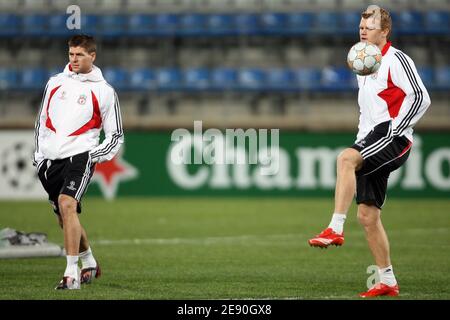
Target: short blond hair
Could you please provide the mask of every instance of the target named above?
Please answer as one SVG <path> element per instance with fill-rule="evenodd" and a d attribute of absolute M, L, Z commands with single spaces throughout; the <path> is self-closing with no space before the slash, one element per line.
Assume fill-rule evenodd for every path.
<path fill-rule="evenodd" d="M 389 31 L 386 37 L 388 41 L 390 39 L 392 28 L 392 19 L 389 12 L 383 8 L 379 8 L 380 10 L 381 20 L 380 24 L 381 26 L 381 30 L 385 30 L 388 29 Z M 361 17 L 365 19 L 367 19 L 371 17 L 375 14 L 376 11 L 367 11 L 367 8 L 365 11 L 361 13 Z"/>

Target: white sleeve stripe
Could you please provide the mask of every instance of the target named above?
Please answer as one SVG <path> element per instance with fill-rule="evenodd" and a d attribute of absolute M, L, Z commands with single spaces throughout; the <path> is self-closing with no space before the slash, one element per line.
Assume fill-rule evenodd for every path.
<path fill-rule="evenodd" d="M 406 59 L 400 51 L 395 54 L 399 60 L 409 80 L 415 94 L 415 99 L 410 109 L 407 114 L 400 123 L 394 131 L 396 135 L 400 135 L 410 124 L 412 119 L 418 112 L 422 104 L 423 98 L 423 92 L 420 87 L 415 76 L 413 71 Z"/>

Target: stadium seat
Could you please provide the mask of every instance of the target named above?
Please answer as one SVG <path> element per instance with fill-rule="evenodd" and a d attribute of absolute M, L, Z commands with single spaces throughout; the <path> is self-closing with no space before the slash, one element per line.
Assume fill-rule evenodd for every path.
<path fill-rule="evenodd" d="M 358 12 L 343 12 L 340 16 L 340 24 L 341 28 L 340 31 L 348 35 L 353 35 L 358 33 L 360 20 L 361 20 L 361 14 Z"/>
<path fill-rule="evenodd" d="M 21 81 L 20 85 L 21 89 L 28 90 L 43 90 L 48 79 L 48 71 L 42 68 L 36 68 L 34 69 L 26 69 L 22 70 L 21 75 Z"/>
<path fill-rule="evenodd" d="M 98 32 L 98 24 L 99 18 L 97 15 L 89 14 L 82 14 L 81 17 L 81 32 L 87 34 L 92 35 L 96 35 Z"/>
<path fill-rule="evenodd" d="M 446 65 L 448 66 L 436 67 L 435 70 L 435 89 L 439 90 L 448 91 L 450 90 L 450 66 Z"/>
<path fill-rule="evenodd" d="M 58 67 L 53 67 L 47 70 L 47 73 L 49 78 L 58 74 L 62 72 L 63 72 L 63 71 L 65 67 L 63 64 L 62 66 Z"/>
<path fill-rule="evenodd" d="M 42 36 L 46 34 L 47 32 L 47 26 L 48 16 L 41 14 L 27 14 L 22 17 L 22 26 L 23 34 L 25 35 Z"/>
<path fill-rule="evenodd" d="M 172 68 L 168 67 L 169 68 L 162 68 L 158 70 L 157 71 L 157 79 L 158 89 L 162 91 L 172 91 L 179 90 L 183 87 L 181 87 L 182 83 L 182 75 L 180 71 L 176 68 Z"/>
<path fill-rule="evenodd" d="M 165 13 L 161 13 L 163 14 L 158 14 L 156 17 L 156 26 L 155 35 L 162 36 L 175 36 L 178 30 L 179 16 L 175 14 Z"/>
<path fill-rule="evenodd" d="M 238 73 L 238 77 L 239 89 L 246 91 L 261 90 L 265 88 L 266 82 L 266 75 L 264 71 L 260 69 L 252 68 L 242 68 Z"/>
<path fill-rule="evenodd" d="M 18 76 L 17 71 L 16 71 L 12 69 L 0 69 L 0 90 L 7 90 L 17 88 L 18 82 Z"/>
<path fill-rule="evenodd" d="M 189 91 L 204 90 L 209 89 L 210 85 L 210 73 L 208 69 L 204 68 L 192 68 L 184 71 L 183 75 L 184 89 Z"/>
<path fill-rule="evenodd" d="M 179 19 L 179 34 L 183 36 L 195 36 L 206 35 L 206 22 L 207 20 L 205 14 L 182 14 Z"/>
<path fill-rule="evenodd" d="M 287 22 L 287 14 L 281 13 L 266 13 L 261 16 L 261 23 L 264 34 L 273 35 L 281 35 L 286 32 Z"/>
<path fill-rule="evenodd" d="M 322 69 L 321 76 L 321 89 L 324 91 L 346 91 L 351 89 L 352 85 L 351 81 L 353 76 L 352 72 L 346 67 L 326 67 Z"/>
<path fill-rule="evenodd" d="M 424 14 L 424 25 L 425 29 L 428 34 L 448 34 L 450 30 L 450 16 L 449 12 L 441 11 L 429 11 Z"/>
<path fill-rule="evenodd" d="M 121 36 L 126 34 L 126 30 L 127 22 L 126 17 L 123 15 L 117 14 L 119 15 L 103 15 L 99 16 L 99 32 L 101 36 L 108 37 L 114 37 Z"/>
<path fill-rule="evenodd" d="M 429 90 L 433 89 L 434 83 L 434 71 L 431 67 L 421 66 L 416 68 L 422 81 L 428 90 Z"/>
<path fill-rule="evenodd" d="M 314 15 L 312 13 L 308 12 L 304 12 L 302 13 L 294 13 L 288 14 L 287 19 L 287 28 L 286 32 L 289 34 L 294 35 L 303 35 L 309 33 L 312 27 Z"/>
<path fill-rule="evenodd" d="M 236 89 L 238 85 L 238 74 L 236 70 L 231 68 L 217 68 L 212 71 L 211 78 L 211 89 L 219 91 L 223 91 L 232 90 Z"/>
<path fill-rule="evenodd" d="M 226 36 L 230 35 L 235 34 L 235 30 L 233 27 L 233 14 L 211 14 L 207 16 L 206 28 L 208 35 L 215 35 Z"/>
<path fill-rule="evenodd" d="M 132 36 L 149 36 L 153 35 L 156 27 L 156 16 L 148 14 L 133 14 L 128 17 L 128 34 Z"/>
<path fill-rule="evenodd" d="M 107 82 L 111 84 L 116 90 L 125 90 L 129 88 L 128 83 L 127 71 L 121 68 L 107 67 L 103 69 L 103 75 Z"/>
<path fill-rule="evenodd" d="M 411 35 L 418 34 L 423 32 L 423 24 L 422 17 L 421 13 L 414 11 L 403 11 L 396 13 L 395 18 L 393 17 L 394 30 L 398 30 L 398 34 L 407 35 Z"/>
<path fill-rule="evenodd" d="M 79 30 L 73 29 L 75 30 L 71 30 L 67 28 L 67 23 L 68 15 L 50 15 L 49 19 L 48 34 L 51 36 L 67 36 L 71 34 L 71 33 L 75 33 Z"/>
<path fill-rule="evenodd" d="M 3 37 L 14 37 L 20 34 L 20 17 L 14 14 L 0 14 L 0 36 Z"/>
<path fill-rule="evenodd" d="M 294 72 L 291 70 L 283 68 L 275 68 L 267 70 L 267 84 L 266 86 L 268 90 L 275 91 L 290 91 L 298 89 L 298 87 L 296 87 L 295 76 Z"/>
<path fill-rule="evenodd" d="M 299 90 L 306 91 L 314 91 L 320 89 L 321 71 L 318 69 L 310 67 L 306 68 L 301 68 L 293 69 L 292 71 L 294 75 L 294 81 L 295 79 L 296 86 Z"/>
<path fill-rule="evenodd" d="M 314 26 L 313 30 L 315 33 L 326 34 L 333 34 L 339 31 L 339 17 L 337 13 L 333 12 L 318 12 L 315 16 L 314 22 Z"/>
<path fill-rule="evenodd" d="M 133 90 L 152 90 L 156 88 L 157 86 L 156 75 L 154 70 L 148 68 L 145 68 L 141 69 L 137 69 L 131 72 L 130 77 L 130 89 Z"/>
<path fill-rule="evenodd" d="M 249 13 L 240 13 L 234 16 L 234 22 L 237 33 L 243 35 L 256 35 L 260 33 L 260 27 L 259 22 L 258 15 Z"/>

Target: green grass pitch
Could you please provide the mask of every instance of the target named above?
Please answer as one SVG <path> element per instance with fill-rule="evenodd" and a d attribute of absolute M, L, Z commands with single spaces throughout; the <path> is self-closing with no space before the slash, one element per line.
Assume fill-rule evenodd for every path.
<path fill-rule="evenodd" d="M 63 258 L 0 259 L 0 299 L 358 299 L 357 294 L 366 289 L 367 267 L 373 263 L 362 228 L 356 220 L 356 207 L 352 205 L 345 227 L 346 244 L 324 250 L 309 247 L 306 240 L 329 224 L 333 203 L 331 199 L 257 198 L 126 198 L 108 202 L 102 199 L 86 198 L 83 203 L 83 212 L 80 218 L 88 233 L 94 253 L 101 265 L 104 273 L 100 279 L 78 291 L 59 291 L 53 290 L 65 270 L 65 262 Z M 388 199 L 383 214 L 383 221 L 391 243 L 391 256 L 401 291 L 400 299 L 450 299 L 450 200 L 400 200 Z M 0 205 L 0 228 L 9 227 L 28 232 L 36 231 L 48 233 L 49 241 L 63 244 L 63 237 L 47 202 L 22 202 L 2 201 Z"/>

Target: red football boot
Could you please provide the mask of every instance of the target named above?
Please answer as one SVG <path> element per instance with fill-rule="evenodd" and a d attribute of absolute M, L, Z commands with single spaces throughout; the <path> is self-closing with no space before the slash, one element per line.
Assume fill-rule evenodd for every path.
<path fill-rule="evenodd" d="M 340 234 L 334 232 L 331 228 L 327 228 L 318 235 L 308 241 L 309 245 L 317 247 L 326 248 L 330 245 L 341 246 L 344 242 L 344 233 Z"/>
<path fill-rule="evenodd" d="M 397 284 L 393 286 L 389 286 L 385 284 L 381 283 L 378 283 L 371 288 L 367 291 L 359 294 L 360 297 L 365 298 L 375 297 L 382 296 L 398 296 L 399 294 L 399 288 L 398 284 Z"/>

